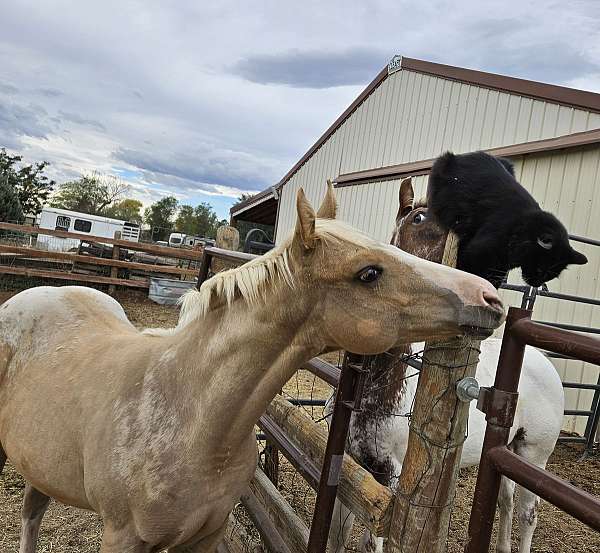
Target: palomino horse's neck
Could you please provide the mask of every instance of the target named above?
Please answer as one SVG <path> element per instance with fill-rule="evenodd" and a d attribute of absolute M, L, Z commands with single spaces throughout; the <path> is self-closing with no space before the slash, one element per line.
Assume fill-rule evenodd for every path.
<path fill-rule="evenodd" d="M 249 305 L 242 299 L 212 309 L 204 317 L 191 322 L 169 338 L 173 341 L 173 364 L 177 369 L 181 391 L 211 422 L 204 420 L 199 427 L 214 434 L 215 440 L 235 445 L 238 440 L 244 440 L 269 403 L 303 362 L 320 352 L 324 343 L 317 327 L 319 318 L 313 316 L 314 295 L 299 286 L 293 290 L 284 285 L 269 287 L 263 297 Z"/>

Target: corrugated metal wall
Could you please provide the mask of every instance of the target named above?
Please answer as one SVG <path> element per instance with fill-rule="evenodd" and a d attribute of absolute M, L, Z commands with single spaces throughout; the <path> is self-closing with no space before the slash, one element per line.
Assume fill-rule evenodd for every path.
<path fill-rule="evenodd" d="M 517 178 L 534 196 L 543 208 L 554 213 L 565 225 L 571 234 L 600 239 L 600 146 L 594 146 L 514 159 Z M 569 267 L 561 276 L 548 284 L 550 291 L 600 299 L 600 247 L 573 242 L 573 246 L 588 257 L 588 265 Z M 538 320 L 571 324 L 600 328 L 600 309 L 593 306 L 540 297 L 535 303 L 534 318 Z M 598 368 L 582 362 L 553 360 L 563 381 L 596 383 L 598 376 Z M 583 390 L 565 390 L 567 409 L 589 409 L 593 393 Z M 585 419 L 578 417 L 567 417 L 564 428 L 581 433 L 585 427 Z M 512 292 L 502 291 L 504 298 L 509 305 L 520 305 L 521 295 Z M 520 282 L 517 271 L 513 271 L 509 282 Z"/>
<path fill-rule="evenodd" d="M 326 179 L 345 173 L 435 157 L 447 149 L 462 152 L 508 145 L 562 135 L 600 127 L 600 114 L 558 105 L 414 72 L 403 70 L 390 75 L 320 148 L 284 186 L 281 198 L 277 234 L 280 241 L 292 230 L 295 219 L 295 192 L 302 185 L 311 201 L 316 202 L 323 193 Z M 363 216 L 375 218 L 376 237 L 387 233 L 387 223 L 378 212 L 365 211 Z"/>
<path fill-rule="evenodd" d="M 295 198 L 297 190 L 301 185 L 316 208 L 324 194 L 326 179 L 345 173 L 435 157 L 447 148 L 459 152 L 502 146 L 568 134 L 600 127 L 600 115 L 580 110 L 407 71 L 400 71 L 387 78 L 286 184 L 282 189 L 277 235 L 278 242 L 289 233 L 295 222 Z M 600 238 L 600 146 L 594 146 L 514 159 L 518 178 L 544 208 L 556 214 L 572 234 Z M 339 217 L 384 242 L 389 241 L 398 205 L 399 180 L 363 184 L 338 189 Z M 586 266 L 571 268 L 548 285 L 552 291 L 599 298 L 600 248 L 577 243 L 575 247 L 587 255 L 589 262 Z M 600 327 L 600 309 L 546 298 L 539 298 L 536 304 L 535 319 Z M 596 383 L 598 368 L 579 362 L 555 361 L 562 380 Z M 566 390 L 567 409 L 589 409 L 592 393 L 586 391 Z M 568 417 L 565 422 L 565 428 L 582 432 L 586 423 L 582 418 Z M 425 194 L 427 176 L 413 178 L 417 199 Z M 520 305 L 521 295 L 503 291 L 507 304 Z M 511 274 L 510 282 L 519 282 L 518 274 Z"/>

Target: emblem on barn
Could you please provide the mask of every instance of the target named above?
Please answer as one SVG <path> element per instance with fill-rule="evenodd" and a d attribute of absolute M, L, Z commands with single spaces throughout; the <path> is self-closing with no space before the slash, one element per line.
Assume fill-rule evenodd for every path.
<path fill-rule="evenodd" d="M 388 74 L 391 74 L 401 69 L 402 58 L 403 57 L 399 55 L 395 55 L 388 64 L 387 69 L 388 67 Z"/>

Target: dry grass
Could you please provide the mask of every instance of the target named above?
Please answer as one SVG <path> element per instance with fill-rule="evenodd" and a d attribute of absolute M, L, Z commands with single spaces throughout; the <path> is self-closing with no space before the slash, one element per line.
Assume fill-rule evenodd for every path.
<path fill-rule="evenodd" d="M 52 502 L 43 522 L 38 548 L 38 552 L 69 553 L 95 553 L 99 551 L 102 525 L 98 515 Z M 594 532 L 547 503 L 542 503 L 539 523 L 534 539 L 533 553 L 588 553 L 600 551 L 600 534 Z M 8 464 L 0 479 L 0 553 L 17 553 L 20 524 L 20 510 L 24 485 L 22 478 Z M 590 493 L 600 496 L 600 457 L 579 462 L 581 446 L 559 445 L 551 458 L 548 469 Z M 476 475 L 476 468 L 461 470 L 448 546 L 449 553 L 462 552 Z M 177 321 L 177 310 L 153 304 L 139 294 L 131 293 L 118 297 L 133 323 L 140 327 L 172 327 Z M 282 493 L 292 504 L 302 518 L 309 524 L 314 506 L 315 494 L 287 461 L 282 460 L 280 467 L 280 488 Z M 331 392 L 331 388 L 305 371 L 300 371 L 285 387 L 285 394 L 294 397 L 327 398 Z M 250 545 L 258 542 L 258 538 L 243 510 L 239 508 L 235 512 L 240 528 L 247 532 Z M 322 407 L 305 407 L 314 420 L 322 416 Z M 361 531 L 358 524 L 350 548 L 354 549 Z M 337 362 L 338 354 L 330 354 L 329 361 Z M 11 293 L 2 293 L 0 303 L 9 297 Z M 516 541 L 512 549 L 516 552 Z"/>

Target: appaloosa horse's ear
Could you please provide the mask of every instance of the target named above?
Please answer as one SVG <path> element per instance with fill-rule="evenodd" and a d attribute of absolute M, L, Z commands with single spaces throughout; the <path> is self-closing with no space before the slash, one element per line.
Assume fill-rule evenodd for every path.
<path fill-rule="evenodd" d="M 311 205 L 307 199 L 303 189 L 299 188 L 297 195 L 297 221 L 294 238 L 294 241 L 298 241 L 306 249 L 312 249 L 315 245 L 316 240 L 315 237 L 315 213 Z"/>
<path fill-rule="evenodd" d="M 399 208 L 397 216 L 397 220 L 398 220 L 408 214 L 413 209 L 414 201 L 414 191 L 412 185 L 412 178 L 410 177 L 403 180 L 400 185 L 399 196 Z"/>
<path fill-rule="evenodd" d="M 333 185 L 329 178 L 327 181 L 327 189 L 326 194 L 320 207 L 317 213 L 317 218 L 335 219 L 336 215 L 337 208 L 337 204 L 334 192 Z"/>

